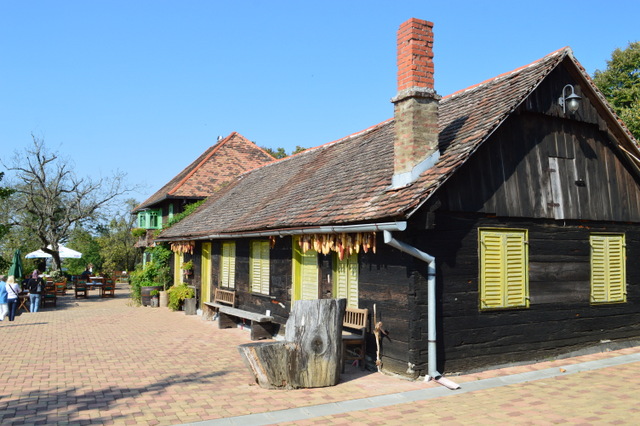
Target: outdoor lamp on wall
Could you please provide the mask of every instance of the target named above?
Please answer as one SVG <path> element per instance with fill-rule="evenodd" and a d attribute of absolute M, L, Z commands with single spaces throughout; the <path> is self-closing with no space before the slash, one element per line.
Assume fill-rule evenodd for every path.
<path fill-rule="evenodd" d="M 566 113 L 568 108 L 569 113 L 572 114 L 576 112 L 579 107 L 581 97 L 575 93 L 574 87 L 570 84 L 567 84 L 562 91 L 562 96 L 558 100 L 559 105 L 563 107 L 563 113 L 567 114 Z M 570 88 L 570 94 L 567 96 L 565 96 L 566 90 L 568 88 Z"/>

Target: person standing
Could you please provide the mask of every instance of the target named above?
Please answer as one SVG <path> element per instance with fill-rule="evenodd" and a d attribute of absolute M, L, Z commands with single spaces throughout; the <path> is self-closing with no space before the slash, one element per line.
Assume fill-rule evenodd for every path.
<path fill-rule="evenodd" d="M 7 278 L 5 274 L 0 277 L 0 321 L 4 320 L 8 313 L 8 296 L 6 286 L 6 280 Z"/>
<path fill-rule="evenodd" d="M 30 312 L 34 313 L 38 312 L 40 304 L 41 296 L 44 289 L 44 284 L 43 280 L 41 276 L 39 276 L 39 272 L 37 269 L 32 272 L 32 275 L 28 282 L 28 286 L 30 301 Z"/>
<path fill-rule="evenodd" d="M 14 276 L 10 276 L 7 280 L 5 288 L 6 288 L 8 300 L 8 307 L 9 321 L 14 321 L 15 315 L 17 310 L 18 302 L 19 298 L 20 288 L 19 284 L 15 282 Z"/>

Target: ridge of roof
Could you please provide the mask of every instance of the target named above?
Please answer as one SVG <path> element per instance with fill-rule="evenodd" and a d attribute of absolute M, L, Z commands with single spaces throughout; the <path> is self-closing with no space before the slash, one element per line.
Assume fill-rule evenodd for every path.
<path fill-rule="evenodd" d="M 453 98 L 481 88 L 490 83 L 507 78 L 528 68 L 536 66 L 541 62 L 559 54 L 567 55 L 568 54 L 572 56 L 572 51 L 569 46 L 565 46 L 538 59 L 530 63 L 486 80 L 463 89 L 461 89 L 443 97 L 442 101 L 448 100 Z"/>

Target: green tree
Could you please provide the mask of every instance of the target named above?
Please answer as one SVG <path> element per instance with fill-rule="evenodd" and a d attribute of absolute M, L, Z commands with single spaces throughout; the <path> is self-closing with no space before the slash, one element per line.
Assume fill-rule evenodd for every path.
<path fill-rule="evenodd" d="M 38 242 L 39 248 L 52 255 L 53 269 L 60 269 L 61 261 L 58 247 L 69 237 L 71 230 L 97 219 L 103 209 L 109 206 L 116 198 L 129 190 L 124 188 L 124 175 L 120 174 L 94 181 L 76 176 L 70 162 L 59 157 L 57 153 L 49 151 L 42 141 L 33 136 L 33 146 L 22 153 L 16 152 L 7 169 L 15 173 L 16 182 L 11 186 L 16 192 L 10 197 L 12 210 L 9 223 L 28 229 L 32 238 Z"/>
<path fill-rule="evenodd" d="M 134 247 L 137 240 L 132 234 L 132 230 L 136 222 L 136 216 L 130 214 L 130 211 L 139 203 L 135 200 L 132 199 L 125 201 L 125 208 L 124 213 L 116 217 L 111 220 L 104 235 L 99 238 L 100 252 L 101 256 L 104 261 L 103 268 L 106 271 L 132 271 L 140 260 L 141 256 L 141 249 Z"/>
<path fill-rule="evenodd" d="M 611 60 L 607 61 L 607 67 L 605 71 L 596 70 L 593 77 L 594 82 L 603 93 L 618 115 L 625 123 L 636 139 L 640 142 L 640 42 L 632 42 L 624 49 L 618 48 L 612 52 Z"/>
<path fill-rule="evenodd" d="M 100 252 L 100 248 L 99 238 L 94 235 L 91 231 L 81 226 L 76 226 L 70 233 L 68 241 L 68 245 L 74 249 L 82 253 L 82 258 L 78 259 L 65 259 L 64 263 L 69 274 L 74 275 L 78 275 L 82 273 L 88 264 L 92 264 L 94 273 L 102 272 L 103 260 Z"/>
<path fill-rule="evenodd" d="M 14 192 L 11 188 L 0 187 L 0 203 L 2 203 L 2 210 L 4 210 L 5 204 L 4 206 L 5 200 Z M 9 232 L 10 228 L 6 220 L 5 216 L 1 222 L 0 220 L 0 241 L 4 241 L 5 237 Z M 10 265 L 11 261 L 4 257 L 5 256 L 0 256 L 0 270 L 6 270 Z M 1 182 L 4 176 L 4 172 L 0 172 L 0 180 Z M 10 260 L 10 256 L 13 252 L 4 254 L 7 255 Z"/>
<path fill-rule="evenodd" d="M 275 150 L 274 150 L 270 148 L 262 147 L 262 149 L 263 149 L 273 157 L 277 159 L 281 159 L 287 157 L 288 155 L 283 147 L 279 147 Z M 295 151 L 294 149 L 290 155 L 293 155 L 303 151 L 307 149 L 300 146 L 296 146 Z"/>

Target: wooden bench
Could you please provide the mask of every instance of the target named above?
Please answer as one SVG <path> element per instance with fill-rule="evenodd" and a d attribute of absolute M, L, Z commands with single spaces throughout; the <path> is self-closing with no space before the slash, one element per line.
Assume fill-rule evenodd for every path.
<path fill-rule="evenodd" d="M 214 302 L 204 302 L 205 305 L 211 308 L 216 312 L 216 316 L 212 319 L 218 319 L 219 328 L 229 328 L 236 327 L 238 322 L 237 319 L 249 320 L 251 329 L 251 339 L 255 340 L 272 338 L 272 323 L 273 317 L 263 314 L 239 309 L 235 307 L 235 291 L 215 289 L 214 298 Z"/>
<path fill-rule="evenodd" d="M 347 307 L 345 311 L 343 322 L 342 343 L 342 370 L 344 373 L 344 362 L 350 360 L 354 360 L 359 362 L 362 370 L 365 366 L 366 346 L 366 340 L 365 336 L 368 318 L 368 309 L 363 309 Z"/>

